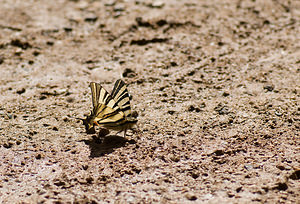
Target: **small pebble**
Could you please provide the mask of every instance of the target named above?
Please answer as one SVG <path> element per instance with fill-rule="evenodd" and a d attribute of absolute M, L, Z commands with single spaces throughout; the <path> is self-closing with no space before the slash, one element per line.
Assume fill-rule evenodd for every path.
<path fill-rule="evenodd" d="M 25 91 L 25 88 L 23 88 L 21 89 L 16 91 L 17 94 L 20 94 L 25 93 L 26 89 Z"/>
<path fill-rule="evenodd" d="M 247 164 L 243 166 L 248 170 L 248 171 L 253 169 L 253 166 L 251 165 Z"/>
<path fill-rule="evenodd" d="M 128 68 L 126 68 L 123 73 L 123 77 L 125 77 L 132 78 L 136 76 L 136 74 L 132 69 Z"/>
<path fill-rule="evenodd" d="M 197 197 L 192 193 L 187 193 L 185 196 L 187 199 L 192 201 L 197 200 Z"/>
<path fill-rule="evenodd" d="M 273 91 L 274 90 L 274 86 L 272 85 L 267 85 L 263 87 L 265 88 L 264 89 L 268 91 L 269 92 Z"/>
<path fill-rule="evenodd" d="M 163 8 L 165 4 L 163 1 L 156 0 L 158 1 L 155 1 L 149 5 L 150 7 L 155 8 Z"/>

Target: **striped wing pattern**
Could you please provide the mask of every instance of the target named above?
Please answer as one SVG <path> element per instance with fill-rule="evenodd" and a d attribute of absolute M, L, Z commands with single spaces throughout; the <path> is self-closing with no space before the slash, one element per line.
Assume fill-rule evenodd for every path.
<path fill-rule="evenodd" d="M 92 96 L 93 109 L 91 113 L 87 118 L 83 120 L 86 127 L 87 133 L 91 131 L 92 134 L 95 131 L 94 128 L 95 125 L 99 125 L 104 127 L 108 129 L 119 131 L 124 131 L 124 136 L 126 136 L 126 130 L 132 128 L 134 124 L 136 124 L 137 120 L 131 117 L 130 100 L 126 85 L 123 81 L 119 79 L 115 83 L 111 96 L 99 83 L 91 82 L 90 85 Z"/>
<path fill-rule="evenodd" d="M 129 96 L 127 88 L 125 82 L 120 79 L 115 82 L 115 83 L 111 96 L 114 100 L 122 112 L 124 112 L 125 116 L 127 117 L 131 117 L 130 99 Z"/>
<path fill-rule="evenodd" d="M 120 109 L 117 104 L 114 100 L 104 88 L 98 83 L 91 82 L 90 86 L 92 94 L 93 110 L 92 114 L 95 116 L 94 120 L 98 125 L 102 124 L 106 124 L 117 123 L 122 121 L 126 119 L 125 118 L 124 114 Z"/>
<path fill-rule="evenodd" d="M 94 108 L 97 107 L 97 106 L 99 102 L 100 92 L 100 88 L 101 88 L 100 84 L 99 84 L 92 82 L 91 81 L 90 85 L 92 96 L 92 103 Z"/>
<path fill-rule="evenodd" d="M 125 119 L 124 118 L 124 113 L 120 112 L 120 110 L 116 103 L 111 97 L 107 91 L 98 83 L 91 82 L 90 86 L 92 94 L 93 111 L 92 114 L 95 118 L 94 121 L 98 124 L 109 123 L 117 121 Z"/>

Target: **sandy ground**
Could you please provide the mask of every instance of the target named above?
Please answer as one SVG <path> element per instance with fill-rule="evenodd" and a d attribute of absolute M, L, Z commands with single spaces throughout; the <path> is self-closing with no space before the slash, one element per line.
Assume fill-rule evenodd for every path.
<path fill-rule="evenodd" d="M 260 0 L 160 1 L 146 1 L 44 0 L 36 1 L 0 0 L 0 7 L 0 173 L 0 203 L 99 203 L 103 202 L 132 203 L 300 203 L 300 144 L 299 129 L 300 109 L 299 104 L 300 80 L 300 1 Z M 112 132 L 104 138 L 86 133 L 81 121 L 75 119 L 84 117 L 91 111 L 91 97 L 88 85 L 91 81 L 99 82 L 110 92 L 115 81 L 122 77 L 132 96 L 132 108 L 139 113 L 138 133 L 129 132 L 125 138 Z"/>

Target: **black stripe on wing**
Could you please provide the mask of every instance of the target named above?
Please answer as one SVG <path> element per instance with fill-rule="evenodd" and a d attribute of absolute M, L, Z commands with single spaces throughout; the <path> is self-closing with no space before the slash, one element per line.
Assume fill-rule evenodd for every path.
<path fill-rule="evenodd" d="M 115 110 L 119 110 L 119 108 L 116 102 L 115 101 L 105 89 L 99 84 L 100 88 L 99 101 L 99 103 L 103 104 L 109 107 L 114 109 Z"/>
<path fill-rule="evenodd" d="M 114 87 L 111 95 L 113 98 L 117 98 L 117 94 L 118 94 L 121 88 L 125 86 L 126 89 L 126 84 L 120 79 L 119 79 L 115 82 Z"/>
<path fill-rule="evenodd" d="M 94 108 L 93 113 L 95 117 L 95 121 L 99 124 L 101 123 L 98 121 L 109 122 L 117 122 L 121 119 L 125 119 L 125 116 L 123 112 L 119 110 L 116 110 L 103 104 L 99 103 L 97 107 Z"/>
<path fill-rule="evenodd" d="M 90 87 L 92 95 L 92 100 L 93 108 L 97 107 L 98 103 L 99 103 L 100 89 L 101 88 L 100 84 L 94 83 L 96 82 L 91 82 L 90 85 Z"/>
<path fill-rule="evenodd" d="M 98 121 L 97 123 L 101 125 L 109 125 L 118 127 L 119 126 L 127 122 L 125 119 L 126 118 L 120 118 L 120 119 L 112 121 L 108 121 L 105 119 Z"/>
<path fill-rule="evenodd" d="M 111 116 L 109 115 L 113 115 L 117 113 L 119 111 L 116 111 L 103 104 L 98 104 L 96 108 L 94 110 L 94 114 L 96 117 L 105 118 Z"/>
<path fill-rule="evenodd" d="M 130 117 L 131 115 L 130 100 L 127 88 L 125 82 L 120 79 L 116 81 L 111 95 L 113 99 L 114 99 L 116 103 L 120 108 L 120 110 L 124 112 L 126 117 Z"/>
<path fill-rule="evenodd" d="M 116 103 L 120 106 L 120 105 L 124 106 L 125 105 L 130 104 L 130 100 L 128 92 L 123 93 L 125 94 L 120 95 L 120 97 L 116 99 L 117 98 L 114 98 Z"/>

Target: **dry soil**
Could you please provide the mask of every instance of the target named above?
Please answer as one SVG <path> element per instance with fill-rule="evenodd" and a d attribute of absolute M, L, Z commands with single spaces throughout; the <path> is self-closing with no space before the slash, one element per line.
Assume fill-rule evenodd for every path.
<path fill-rule="evenodd" d="M 299 132 L 300 106 L 300 1 L 292 0 L 206 0 L 131 1 L 113 0 L 102 1 L 90 0 L 23 0 L 0 0 L 0 197 L 1 203 L 211 203 L 300 203 L 300 167 Z M 86 133 L 81 121 L 75 118 L 82 118 L 91 111 L 91 97 L 88 85 L 92 81 L 99 82 L 110 92 L 114 83 L 119 77 L 125 81 L 132 96 L 132 108 L 139 113 L 138 132 L 128 132 L 126 138 L 113 132 L 103 138 L 97 134 L 91 135 Z"/>

